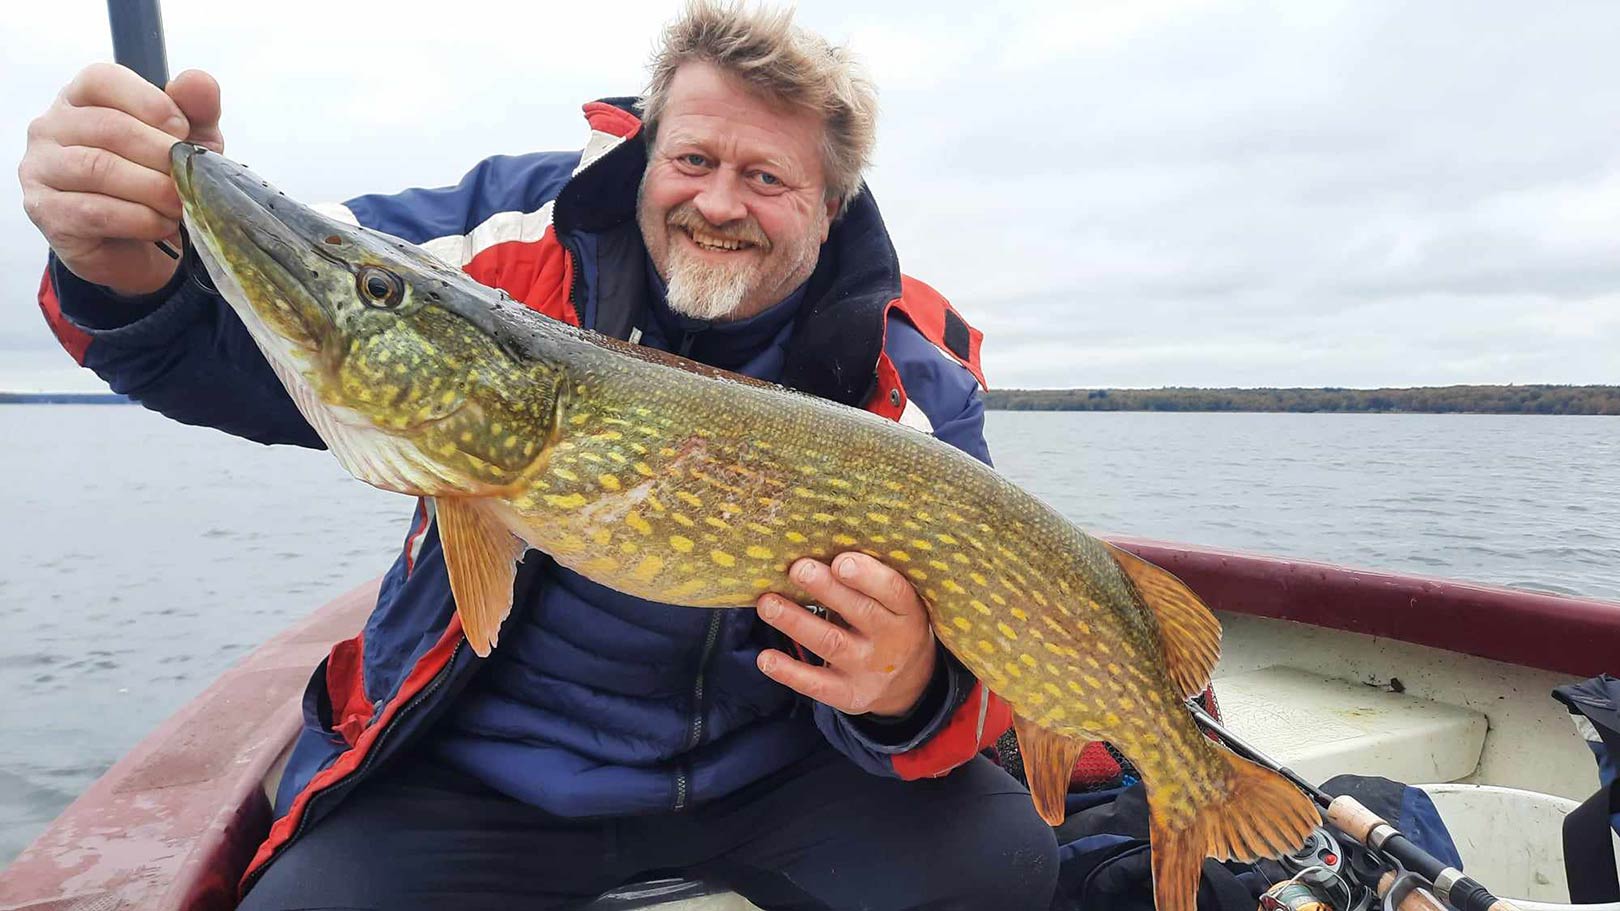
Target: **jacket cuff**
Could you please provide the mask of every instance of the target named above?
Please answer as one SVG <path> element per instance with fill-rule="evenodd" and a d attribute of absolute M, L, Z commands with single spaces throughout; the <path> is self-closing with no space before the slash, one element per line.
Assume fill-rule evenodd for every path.
<path fill-rule="evenodd" d="M 168 284 L 153 293 L 134 296 L 121 295 L 104 286 L 86 281 L 71 271 L 52 252 L 48 266 L 62 315 L 96 341 L 140 347 L 157 345 L 167 341 L 193 322 L 204 307 L 218 298 L 190 279 L 191 260 L 183 260 Z"/>
<path fill-rule="evenodd" d="M 868 714 L 853 716 L 838 712 L 839 719 L 855 740 L 864 747 L 878 754 L 898 754 L 914 749 L 944 727 L 973 684 L 973 678 L 963 665 L 941 645 L 936 642 L 936 663 L 933 677 L 917 703 L 904 716 L 885 718 Z"/>

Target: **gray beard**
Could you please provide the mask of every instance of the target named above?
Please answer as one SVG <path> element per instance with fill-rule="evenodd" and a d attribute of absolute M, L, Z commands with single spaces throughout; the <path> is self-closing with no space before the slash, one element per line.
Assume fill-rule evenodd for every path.
<path fill-rule="evenodd" d="M 690 318 L 709 321 L 725 319 L 738 310 L 755 277 L 753 269 L 728 269 L 711 265 L 677 253 L 668 264 L 670 273 L 667 283 L 667 303 L 672 311 Z"/>

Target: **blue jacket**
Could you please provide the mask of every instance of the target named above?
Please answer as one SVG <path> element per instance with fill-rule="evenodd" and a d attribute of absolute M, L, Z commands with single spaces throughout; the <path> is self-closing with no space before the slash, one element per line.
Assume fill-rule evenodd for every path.
<path fill-rule="evenodd" d="M 673 811 L 732 792 L 828 744 L 873 773 L 912 778 L 943 774 L 995 739 L 1009 724 L 1007 709 L 943 651 L 937 675 L 911 717 L 885 724 L 804 702 L 757 671 L 754 658 L 775 636 L 750 610 L 696 611 L 648 602 L 602 588 L 531 550 L 521 565 L 500 650 L 482 662 L 465 646 L 455 614 L 429 502 L 422 502 L 363 632 L 335 646 L 305 690 L 305 726 L 283 776 L 272 833 L 249 869 L 246 886 L 284 846 L 331 810 L 384 757 L 404 748 L 425 749 L 503 791 L 558 815 L 579 817 Z M 548 316 L 769 379 L 914 425 L 984 460 L 977 334 L 932 289 L 903 275 L 875 204 L 865 191 L 834 227 L 813 276 L 791 299 L 747 322 L 716 327 L 691 324 L 665 309 L 632 215 L 646 152 L 630 99 L 586 105 L 592 136 L 584 151 L 487 158 L 454 187 L 356 198 L 328 213 L 414 242 Z M 117 390 L 179 421 L 210 426 L 262 442 L 322 446 L 227 305 L 183 268 L 168 288 L 142 299 L 118 299 L 74 276 L 53 259 L 41 289 L 41 307 L 65 347 Z"/>

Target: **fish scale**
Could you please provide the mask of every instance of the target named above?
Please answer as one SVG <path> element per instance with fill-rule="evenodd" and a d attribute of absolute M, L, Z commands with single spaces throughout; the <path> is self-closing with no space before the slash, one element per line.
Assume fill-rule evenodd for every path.
<path fill-rule="evenodd" d="M 787 574 L 795 560 L 864 552 L 905 575 L 921 596 L 938 640 L 1012 709 L 1035 805 L 1050 822 L 1059 823 L 1070 770 L 1086 741 L 1109 740 L 1136 765 L 1148 787 L 1156 900 L 1161 911 L 1191 911 L 1202 858 L 1275 856 L 1297 847 L 1319 819 L 1312 804 L 1281 777 L 1224 751 L 1199 733 L 1182 701 L 1205 687 L 1219 652 L 1219 624 L 1195 595 L 1171 575 L 1083 532 L 1050 507 L 973 458 L 922 433 L 862 411 L 570 327 L 529 310 L 398 240 L 335 222 L 289 200 L 228 159 L 179 143 L 171 155 L 189 230 L 223 295 L 242 319 L 311 424 L 351 474 L 380 487 L 435 499 L 440 538 L 461 624 L 475 652 L 487 655 L 510 608 L 515 562 L 532 546 L 597 583 L 648 600 L 698 608 L 744 608 L 769 591 L 808 600 Z"/>

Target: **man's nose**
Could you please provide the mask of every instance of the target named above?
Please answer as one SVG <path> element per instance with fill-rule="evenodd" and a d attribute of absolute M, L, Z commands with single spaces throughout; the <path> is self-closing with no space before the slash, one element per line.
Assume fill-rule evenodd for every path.
<path fill-rule="evenodd" d="M 734 176 L 721 171 L 711 174 L 693 202 L 699 212 L 711 225 L 723 225 L 746 217 L 747 213 L 739 187 Z"/>

